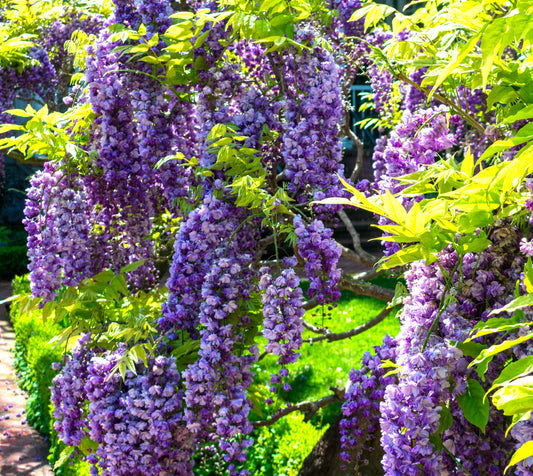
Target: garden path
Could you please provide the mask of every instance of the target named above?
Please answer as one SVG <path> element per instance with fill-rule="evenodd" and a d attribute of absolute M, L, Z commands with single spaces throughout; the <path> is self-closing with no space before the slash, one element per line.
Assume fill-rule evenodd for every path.
<path fill-rule="evenodd" d="M 8 317 L 8 313 L 5 305 L 0 305 L 0 476 L 48 476 L 54 474 L 47 463 L 48 445 L 44 438 L 34 429 L 27 424 L 25 416 L 26 398 L 25 393 L 17 387 L 15 372 L 12 362 L 13 356 L 12 352 L 15 342 L 15 334 Z M 11 286 L 9 282 L 0 282 L 0 301 L 11 295 Z"/>

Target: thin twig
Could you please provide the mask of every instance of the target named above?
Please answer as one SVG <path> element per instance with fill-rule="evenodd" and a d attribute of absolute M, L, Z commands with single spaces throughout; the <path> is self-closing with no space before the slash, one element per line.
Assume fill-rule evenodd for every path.
<path fill-rule="evenodd" d="M 330 333 L 329 329 L 325 327 L 317 327 L 310 323 L 304 320 L 303 321 L 303 327 L 308 330 L 314 333 L 323 335 L 326 334 Z"/>
<path fill-rule="evenodd" d="M 448 106 L 457 113 L 467 122 L 475 129 L 482 134 L 486 136 L 486 130 L 483 126 L 470 116 L 459 106 L 452 101 L 441 95 L 437 93 L 433 93 L 433 97 L 440 102 Z M 423 93 L 427 96 L 430 94 L 430 90 L 421 86 L 403 74 L 401 73 L 392 73 L 400 80 L 414 87 Z M 493 142 L 497 139 L 487 136 Z"/>
<path fill-rule="evenodd" d="M 364 149 L 364 144 L 357 136 L 353 131 L 350 126 L 350 112 L 348 109 L 345 113 L 345 118 L 343 127 L 343 131 L 354 144 L 357 152 L 355 165 L 350 176 L 350 181 L 353 182 L 357 179 L 363 167 Z"/>

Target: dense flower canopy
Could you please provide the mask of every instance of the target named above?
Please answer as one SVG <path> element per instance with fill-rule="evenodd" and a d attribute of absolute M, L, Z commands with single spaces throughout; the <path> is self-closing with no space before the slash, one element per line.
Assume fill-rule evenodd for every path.
<path fill-rule="evenodd" d="M 484 32 L 511 27 L 527 16 L 527 7 L 502 1 L 429 3 L 408 17 L 397 12 L 391 28 L 383 21 L 391 9 L 352 0 L 328 2 L 188 2 L 115 0 L 112 11 L 90 11 L 79 19 L 73 10 L 38 27 L 41 40 L 28 46 L 25 61 L 0 67 L 1 100 L 6 109 L 39 78 L 32 93 L 45 101 L 59 91 L 69 107 L 29 108 L 13 114 L 30 119 L 26 124 L 5 126 L 1 132 L 22 131 L 3 140 L 3 145 L 50 159 L 32 179 L 26 207 L 31 287 L 37 305 L 67 327 L 57 341 L 71 347 L 52 388 L 56 432 L 66 445 L 79 448 L 94 474 L 193 475 L 193 454 L 202 447 L 216 445 L 224 455 L 229 474 L 244 476 L 254 428 L 267 425 L 304 406 L 280 406 L 279 393 L 291 389 L 287 379 L 310 330 L 333 342 L 356 334 L 338 335 L 305 321 L 305 310 L 315 308 L 324 316 L 345 289 L 400 305 L 401 331 L 355 363 L 345 390 L 319 402 L 342 402 L 341 455 L 346 471 L 363 475 L 368 462 L 361 456 L 380 431 L 385 475 L 502 475 L 514 452 L 515 475 L 533 474 L 527 450 L 533 435 L 529 404 L 510 408 L 509 395 L 520 396 L 532 369 L 529 321 L 533 278 L 530 226 L 532 213 L 530 98 L 525 91 L 531 83 L 508 72 L 529 71 L 530 44 L 508 34 L 496 60 L 488 54 Z M 395 293 L 365 281 L 376 275 L 373 269 L 352 277 L 342 270 L 341 257 L 368 266 L 379 261 L 361 248 L 359 236 L 345 209 L 355 207 L 376 213 L 384 245 L 382 268 L 406 280 L 407 291 Z M 372 156 L 373 180 L 358 180 L 366 150 L 350 124 L 348 93 L 357 75 L 368 75 L 372 88 L 373 123 L 380 133 Z M 278 369 L 262 383 L 253 371 L 267 353 L 276 356 Z M 478 8 L 472 27 L 446 37 L 451 19 L 471 16 L 470 3 Z M 355 167 L 347 168 L 342 152 L 344 135 L 356 145 Z M 342 222 L 353 240 L 352 248 L 339 244 L 334 229 Z M 70 88 L 58 71 L 67 69 L 78 84 Z M 264 404 L 268 416 L 259 422 L 253 407 Z M 310 283 L 306 296 L 299 284 L 304 275 Z M 60 47 L 76 31 L 69 44 L 70 55 Z M 369 326 L 380 317 L 369 316 Z"/>

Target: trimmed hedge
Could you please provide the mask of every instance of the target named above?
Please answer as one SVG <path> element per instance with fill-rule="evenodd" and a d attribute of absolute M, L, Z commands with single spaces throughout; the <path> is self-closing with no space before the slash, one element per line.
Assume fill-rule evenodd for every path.
<path fill-rule="evenodd" d="M 11 307 L 10 314 L 16 335 L 15 354 L 15 367 L 17 371 L 19 386 L 29 394 L 26 408 L 28 423 L 50 439 L 51 445 L 48 460 L 53 467 L 66 446 L 60 442 L 52 424 L 53 407 L 50 400 L 50 389 L 53 379 L 58 372 L 52 369 L 52 363 L 62 361 L 63 349 L 51 346 L 48 342 L 61 330 L 61 326 L 50 321 L 43 321 L 41 312 L 37 311 L 21 315 L 18 304 L 14 303 Z M 89 475 L 89 465 L 78 456 L 71 459 L 55 470 L 56 474 L 60 476 L 82 476 Z M 17 276 L 13 281 L 13 294 L 29 294 L 30 290 L 28 276 Z"/>
<path fill-rule="evenodd" d="M 27 248 L 25 245 L 14 245 L 12 246 L 0 246 L 0 279 L 11 279 L 15 276 L 24 274 L 28 272 L 27 265 L 28 265 Z"/>

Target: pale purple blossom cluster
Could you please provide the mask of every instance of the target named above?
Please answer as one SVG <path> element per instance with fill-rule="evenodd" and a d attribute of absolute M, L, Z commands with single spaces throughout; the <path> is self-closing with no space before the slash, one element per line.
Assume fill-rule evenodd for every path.
<path fill-rule="evenodd" d="M 454 146 L 457 142 L 457 137 L 451 129 L 446 117 L 447 109 L 443 106 L 420 110 L 412 113 L 408 110 L 404 111 L 401 121 L 386 139 L 380 139 L 374 153 L 375 188 L 382 193 L 388 190 L 393 193 L 399 193 L 404 187 L 396 178 L 422 169 L 427 165 L 435 163 L 439 154 Z M 399 245 L 391 242 L 383 242 L 387 254 L 391 254 L 399 250 Z M 412 205 L 413 199 L 402 198 L 402 203 L 407 209 Z M 378 220 L 380 225 L 391 224 L 388 219 L 382 217 Z"/>
<path fill-rule="evenodd" d="M 153 264 L 154 247 L 153 240 L 148 239 L 152 227 L 151 218 L 154 204 L 151 195 L 152 170 L 149 161 L 153 158 L 140 155 L 130 84 L 130 76 L 120 71 L 122 61 L 113 50 L 116 45 L 109 41 L 109 32 L 104 32 L 98 40 L 94 50 L 89 49 L 86 76 L 89 87 L 89 101 L 97 116 L 92 146 L 97 155 L 96 166 L 102 173 L 86 180 L 87 193 L 94 209 L 93 221 L 100 231 L 96 238 L 100 241 L 99 251 L 106 265 L 118 270 L 127 264 L 146 258 L 145 264 L 130 274 L 131 284 L 136 287 L 147 287 L 155 281 L 156 274 Z M 109 200 L 109 195 L 113 195 L 113 200 Z"/>
<path fill-rule="evenodd" d="M 193 336 L 197 336 L 196 329 L 199 323 L 200 305 L 204 281 L 214 261 L 224 251 L 229 239 L 238 225 L 233 220 L 232 213 L 236 212 L 236 208 L 211 196 L 207 196 L 201 205 L 190 213 L 181 225 L 174 246 L 174 256 L 170 271 L 170 278 L 167 285 L 169 289 L 169 297 L 163 305 L 162 316 L 159 321 L 160 328 L 166 332 L 186 331 Z"/>
<path fill-rule="evenodd" d="M 146 476 L 161 474 L 183 476 L 192 474 L 192 456 L 194 448 L 188 432 L 183 421 L 182 405 L 182 392 L 179 388 L 180 378 L 175 359 L 171 357 L 159 356 L 149 359 L 147 368 L 143 363 L 137 364 L 136 374 L 127 369 L 124 381 L 118 372 L 111 373 L 126 349 L 120 348 L 113 353 L 98 355 L 92 358 L 88 366 L 85 388 L 88 403 L 87 424 L 89 437 L 98 443 L 98 450 L 87 458 L 92 465 L 93 474 L 112 476 L 124 476 L 135 474 Z"/>
<path fill-rule="evenodd" d="M 516 282 L 520 276 L 524 261 L 517 253 L 521 234 L 511 226 L 500 224 L 489 237 L 495 244 L 480 254 L 466 253 L 461 262 L 462 283 L 454 299 L 439 316 L 439 307 L 449 290 L 442 272 L 446 272 L 452 281 L 452 286 L 455 290 L 459 284 L 458 255 L 451 247 L 440 253 L 440 268 L 435 264 L 425 266 L 419 262 L 406 275 L 410 292 L 401 315 L 402 327 L 398 338 L 398 355 L 396 362 L 401 368 L 397 383 L 387 386 L 381 408 L 382 445 L 385 451 L 383 463 L 386 474 L 413 474 L 438 475 L 455 474 L 479 476 L 483 474 L 496 475 L 502 473 L 510 455 L 511 443 L 505 439 L 502 415 L 492 410 L 485 434 L 481 435 L 478 430 L 464 419 L 457 405 L 457 396 L 465 393 L 467 380 L 476 376 L 468 366 L 470 360 L 453 343 L 465 341 L 479 319 L 487 320 L 492 309 L 502 306 L 512 298 Z M 442 435 L 444 446 L 462 465 L 461 469 L 453 458 L 434 447 L 430 436 L 438 431 L 443 407 L 449 408 L 453 417 L 453 426 Z M 496 358 L 488 368 L 488 382 L 494 379 L 503 367 L 506 358 Z M 487 337 L 487 343 L 492 343 L 496 337 Z M 490 462 L 479 468 L 480 461 Z"/>
<path fill-rule="evenodd" d="M 349 374 L 349 384 L 345 394 L 346 401 L 342 406 L 342 418 L 340 426 L 341 459 L 349 463 L 348 472 L 352 467 L 358 475 L 368 463 L 360 457 L 364 451 L 374 452 L 372 442 L 379 427 L 380 405 L 384 397 L 385 387 L 395 381 L 394 375 L 385 375 L 392 369 L 381 366 L 386 361 L 394 361 L 396 357 L 396 340 L 387 334 L 381 346 L 375 346 L 375 356 L 368 352 L 363 355 L 360 369 L 352 369 Z"/>
<path fill-rule="evenodd" d="M 220 441 L 220 447 L 225 453 L 225 458 L 230 464 L 230 474 L 239 474 L 235 464 L 245 462 L 247 449 L 253 441 L 244 437 L 253 430 L 247 416 L 251 407 L 246 391 L 252 381 L 251 364 L 258 359 L 258 347 L 246 344 L 246 332 L 251 323 L 247 308 L 251 290 L 250 286 L 256 275 L 250 266 L 255 256 L 251 252 L 257 239 L 254 223 L 242 224 L 246 220 L 245 210 L 208 197 L 204 201 L 208 211 L 217 219 L 219 226 L 213 226 L 206 220 L 206 233 L 212 232 L 215 242 L 210 265 L 201 275 L 201 292 L 199 302 L 200 348 L 197 361 L 190 365 L 184 373 L 185 385 L 185 415 L 188 428 L 195 437 L 204 438 L 212 431 Z M 239 234 L 234 233 L 238 225 L 242 225 Z"/>
<path fill-rule="evenodd" d="M 57 254 L 56 243 L 50 216 L 46 213 L 54 190 L 62 176 L 61 172 L 56 170 L 56 166 L 50 162 L 46 162 L 43 171 L 39 172 L 30 179 L 31 186 L 27 193 L 26 207 L 24 211 L 25 217 L 23 222 L 28 235 L 28 252 L 30 280 L 32 295 L 41 297 L 46 301 L 54 300 L 54 293 L 60 286 L 60 260 Z"/>
<path fill-rule="evenodd" d="M 344 115 L 341 97 L 341 71 L 332 54 L 317 44 L 315 32 L 301 29 L 296 32 L 295 39 L 300 42 L 309 44 L 310 49 L 299 52 L 289 52 L 285 58 L 284 75 L 286 84 L 291 90 L 286 103 L 286 120 L 283 141 L 282 155 L 289 190 L 296 195 L 298 201 L 305 202 L 311 198 L 320 199 L 341 194 L 341 187 L 337 175 L 343 172 L 341 161 L 342 147 L 339 135 L 339 125 Z"/>
<path fill-rule="evenodd" d="M 337 264 L 342 252 L 341 248 L 333 238 L 333 234 L 332 230 L 324 226 L 323 222 L 319 220 L 315 220 L 307 226 L 299 215 L 294 219 L 295 233 L 297 236 L 297 244 L 298 252 L 305 261 L 305 270 L 310 283 L 308 293 L 309 297 L 316 297 L 319 303 L 323 304 L 337 301 L 340 297 L 340 292 L 338 288 L 338 284 L 341 276 L 341 271 Z"/>
<path fill-rule="evenodd" d="M 260 273 L 259 289 L 264 292 L 261 297 L 263 308 L 264 322 L 263 336 L 268 342 L 265 347 L 265 351 L 271 354 L 279 356 L 277 363 L 282 367 L 277 375 L 271 375 L 271 381 L 273 385 L 269 390 L 275 394 L 277 387 L 288 374 L 287 365 L 295 362 L 299 356 L 298 351 L 303 343 L 302 334 L 304 330 L 302 318 L 305 312 L 302 306 L 303 302 L 303 292 L 299 286 L 300 281 L 293 268 L 296 266 L 296 258 L 284 259 L 284 269 L 275 277 L 269 268 L 261 268 Z M 286 381 L 283 385 L 284 392 L 290 390 L 290 386 Z"/>
<path fill-rule="evenodd" d="M 54 428 L 58 433 L 59 438 L 71 446 L 80 446 L 82 439 L 88 435 L 84 429 L 86 425 L 86 406 L 87 394 L 84 386 L 88 373 L 88 364 L 95 352 L 86 345 L 92 340 L 90 333 L 84 335 L 79 339 L 70 356 L 67 356 L 59 374 L 54 378 L 51 390 L 51 400 L 54 407 Z"/>
<path fill-rule="evenodd" d="M 24 224 L 28 235 L 28 252 L 31 290 L 34 296 L 41 296 L 46 302 L 55 299 L 55 292 L 63 285 L 76 285 L 84 279 L 95 273 L 91 256 L 93 244 L 88 223 L 90 212 L 80 177 L 71 177 L 69 181 L 60 165 L 47 162 L 43 170 L 32 177 L 26 203 Z"/>

